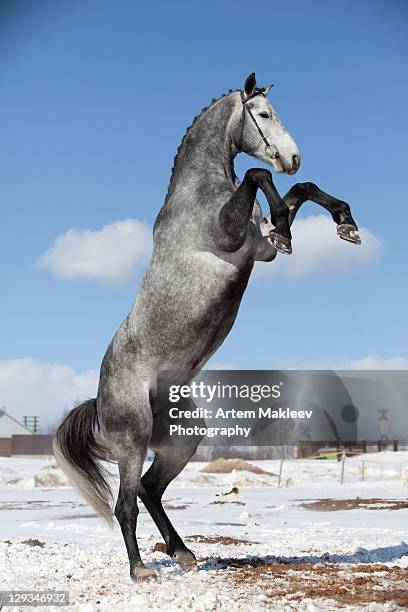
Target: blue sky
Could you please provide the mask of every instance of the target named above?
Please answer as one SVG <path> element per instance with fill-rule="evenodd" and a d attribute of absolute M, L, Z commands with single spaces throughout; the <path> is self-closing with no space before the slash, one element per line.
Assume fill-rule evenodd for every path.
<path fill-rule="evenodd" d="M 96 231 L 113 223 L 132 219 L 151 227 L 165 197 L 174 155 L 187 126 L 204 105 L 230 88 L 240 88 L 249 72 L 256 71 L 259 84 L 275 83 L 270 100 L 299 145 L 303 163 L 297 176 L 274 176 L 282 194 L 296 181 L 312 180 L 329 192 L 349 202 L 360 226 L 367 228 L 371 250 L 364 256 L 347 253 L 344 265 L 337 266 L 336 251 L 315 253 L 312 268 L 295 276 L 281 267 L 250 282 L 235 327 L 214 360 L 240 368 L 265 369 L 301 364 L 347 364 L 375 355 L 379 364 L 398 357 L 403 365 L 408 358 L 406 316 L 407 293 L 406 272 L 407 197 L 405 188 L 407 136 L 406 26 L 408 10 L 404 1 L 240 1 L 111 2 L 106 0 L 70 1 L 5 0 L 0 7 L 0 199 L 3 217 L 0 229 L 1 277 L 1 330 L 0 357 L 8 372 L 0 380 L 4 401 L 21 410 L 11 385 L 18 386 L 22 374 L 10 376 L 10 364 L 27 358 L 42 381 L 54 371 L 41 369 L 41 364 L 59 364 L 77 375 L 98 368 L 109 341 L 132 304 L 142 274 L 143 254 L 138 253 L 138 271 L 123 284 L 85 278 L 62 278 L 37 262 L 70 228 Z M 243 156 L 235 163 L 238 174 L 262 163 Z M 305 205 L 301 217 L 323 213 L 316 205 Z M 43 391 L 32 385 L 40 406 Z M 307 258 L 310 246 L 297 256 Z"/>

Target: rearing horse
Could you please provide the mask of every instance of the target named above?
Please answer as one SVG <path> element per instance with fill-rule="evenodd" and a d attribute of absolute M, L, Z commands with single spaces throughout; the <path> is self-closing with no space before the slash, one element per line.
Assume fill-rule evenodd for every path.
<path fill-rule="evenodd" d="M 201 437 L 181 439 L 158 433 L 159 415 L 165 415 L 169 405 L 159 399 L 156 390 L 157 373 L 168 370 L 198 371 L 220 346 L 232 328 L 255 261 L 273 261 L 279 251 L 291 253 L 291 225 L 300 206 L 308 199 L 318 203 L 331 213 L 341 238 L 359 244 L 359 235 L 348 204 L 322 192 L 314 183 L 298 183 L 281 199 L 268 170 L 258 168 L 248 169 L 241 184 L 234 173 L 233 160 L 238 153 L 245 152 L 272 165 L 274 171 L 294 174 L 301 164 L 298 148 L 267 99 L 270 88 L 258 89 L 253 73 L 247 78 L 243 91 L 233 91 L 212 102 L 194 121 L 183 139 L 176 156 L 167 196 L 154 225 L 154 252 L 132 309 L 111 341 L 102 363 L 97 397 L 78 406 L 63 421 L 55 437 L 54 446 L 56 457 L 84 497 L 108 522 L 115 515 L 121 527 L 129 558 L 131 577 L 136 580 L 154 575 L 154 571 L 144 566 L 140 556 L 136 536 L 139 496 L 165 539 L 168 554 L 185 566 L 196 563 L 194 555 L 185 545 L 163 510 L 161 498 L 169 483 L 180 473 L 196 450 Z M 104 438 L 118 462 L 121 486 L 114 512 L 108 478 L 99 461 L 105 457 Z M 270 220 L 264 218 L 255 196 L 259 188 L 266 195 L 270 210 Z M 142 469 L 148 448 L 156 452 L 151 466 L 141 479 Z M 183 409 L 196 408 L 190 399 L 185 399 Z M 184 426 L 205 425 L 196 421 L 185 421 Z"/>

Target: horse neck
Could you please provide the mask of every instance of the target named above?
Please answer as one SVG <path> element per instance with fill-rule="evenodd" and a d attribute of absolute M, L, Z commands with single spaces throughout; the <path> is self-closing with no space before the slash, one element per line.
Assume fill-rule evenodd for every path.
<path fill-rule="evenodd" d="M 179 152 L 171 180 L 169 194 L 179 182 L 194 175 L 194 181 L 207 181 L 210 175 L 212 183 L 219 181 L 224 182 L 234 183 L 235 177 L 233 161 L 239 149 L 235 146 L 233 134 L 236 128 L 236 112 L 239 108 L 238 101 L 239 94 L 233 92 L 216 101 L 196 119 L 186 135 Z"/>

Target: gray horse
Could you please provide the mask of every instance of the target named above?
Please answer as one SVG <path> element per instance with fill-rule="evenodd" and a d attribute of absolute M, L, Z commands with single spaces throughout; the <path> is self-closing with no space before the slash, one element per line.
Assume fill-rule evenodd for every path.
<path fill-rule="evenodd" d="M 273 261 L 278 252 L 291 253 L 291 225 L 300 206 L 308 199 L 318 203 L 331 213 L 341 238 L 359 244 L 359 235 L 348 204 L 322 192 L 314 183 L 298 183 L 281 199 L 274 185 L 270 171 L 257 168 L 248 170 L 241 184 L 234 173 L 233 160 L 238 153 L 245 152 L 270 164 L 276 172 L 294 174 L 301 164 L 298 148 L 267 99 L 270 88 L 257 88 L 253 73 L 247 78 L 243 90 L 233 91 L 214 101 L 196 117 L 183 139 L 176 156 L 166 199 L 154 225 L 154 253 L 133 307 L 109 345 L 102 364 L 97 398 L 84 402 L 65 418 L 55 436 L 54 447 L 57 459 L 86 500 L 109 522 L 116 516 L 122 531 L 129 558 L 131 577 L 136 580 L 154 576 L 154 572 L 142 563 L 136 537 L 139 496 L 164 538 L 168 553 L 184 566 L 196 564 L 195 556 L 185 545 L 163 510 L 161 499 L 168 485 L 182 470 L 196 450 L 201 438 L 173 439 L 159 427 L 160 417 L 168 412 L 168 404 L 157 395 L 157 374 L 162 371 L 197 372 L 220 346 L 232 328 L 255 261 Z M 120 478 L 119 494 L 114 511 L 108 476 L 100 462 L 106 455 L 107 445 L 118 462 Z M 265 219 L 256 198 L 258 188 L 266 195 L 271 215 Z M 149 447 L 156 453 L 151 466 L 141 478 L 143 465 Z M 182 426 L 206 425 L 198 421 L 185 421 Z M 186 399 L 182 409 L 195 408 L 190 399 Z M 187 374 L 179 383 L 189 383 Z"/>

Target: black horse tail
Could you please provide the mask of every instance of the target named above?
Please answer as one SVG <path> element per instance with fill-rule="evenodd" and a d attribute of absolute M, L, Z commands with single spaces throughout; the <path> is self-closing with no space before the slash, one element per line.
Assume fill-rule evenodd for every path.
<path fill-rule="evenodd" d="M 113 524 L 112 494 L 109 482 L 109 471 L 101 465 L 100 460 L 106 460 L 107 448 L 95 438 L 95 430 L 98 423 L 96 405 L 96 399 L 90 399 L 73 409 L 65 418 L 57 430 L 53 442 L 53 447 L 56 460 L 78 491 L 91 506 L 111 525 Z"/>

